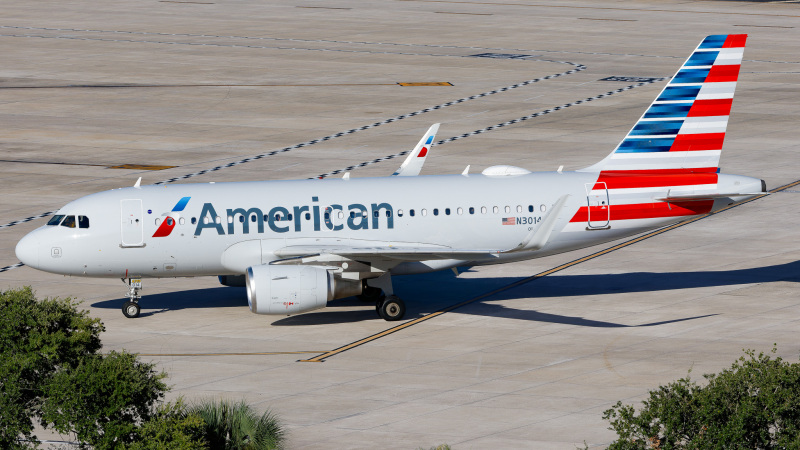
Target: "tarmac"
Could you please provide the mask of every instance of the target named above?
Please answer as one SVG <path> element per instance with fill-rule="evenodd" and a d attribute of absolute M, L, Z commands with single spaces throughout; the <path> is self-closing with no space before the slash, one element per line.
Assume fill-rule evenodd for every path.
<path fill-rule="evenodd" d="M 395 289 L 409 308 L 400 328 L 377 317 L 374 307 L 351 298 L 332 302 L 326 309 L 287 318 L 250 314 L 243 288 L 221 287 L 215 278 L 145 280 L 141 318 L 125 319 L 120 311 L 126 287 L 118 280 L 70 278 L 18 266 L 13 247 L 24 234 L 45 223 L 42 216 L 81 196 L 108 189 L 167 180 L 178 183 L 341 176 L 348 169 L 353 177 L 390 175 L 403 160 L 395 154 L 411 149 L 432 122 L 443 123 L 422 174 L 460 173 L 468 164 L 474 174 L 494 164 L 512 164 L 532 170 L 575 170 L 601 160 L 618 143 L 701 39 L 708 34 L 749 33 L 721 163 L 723 172 L 762 178 L 771 190 L 800 180 L 797 146 L 800 117 L 799 2 L 659 1 L 482 1 L 408 0 L 365 2 L 349 0 L 251 1 L 11 1 L 0 3 L 0 265 L 0 290 L 31 284 L 40 296 L 73 296 L 105 323 L 104 348 L 136 352 L 169 373 L 170 397 L 244 399 L 259 409 L 277 412 L 289 431 L 288 448 L 426 448 L 447 442 L 453 449 L 605 447 L 615 438 L 601 414 L 618 401 L 638 405 L 649 390 L 691 374 L 692 379 L 726 368 L 747 349 L 769 351 L 776 343 L 779 355 L 795 362 L 800 354 L 800 213 L 800 187 L 795 186 L 680 227 L 586 258 L 615 244 L 509 265 L 395 278 Z"/>

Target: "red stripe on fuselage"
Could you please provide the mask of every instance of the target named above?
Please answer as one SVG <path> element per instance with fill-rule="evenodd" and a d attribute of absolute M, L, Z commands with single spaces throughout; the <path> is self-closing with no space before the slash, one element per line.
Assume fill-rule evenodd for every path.
<path fill-rule="evenodd" d="M 720 150 L 722 149 L 725 133 L 704 133 L 702 134 L 678 134 L 675 139 L 670 149 L 671 152 L 676 151 L 691 151 L 714 150 Z"/>
<path fill-rule="evenodd" d="M 718 179 L 718 173 L 691 173 L 669 174 L 658 174 L 638 175 L 627 172 L 601 172 L 594 189 L 603 189 L 604 186 L 600 183 L 605 183 L 608 189 L 617 189 L 659 187 L 699 185 L 716 184 Z"/>
<path fill-rule="evenodd" d="M 712 200 L 704 200 L 700 201 L 660 202 L 651 203 L 619 205 L 610 205 L 610 218 L 612 228 L 614 221 L 624 220 L 657 218 L 678 217 L 705 214 L 711 211 L 714 201 Z M 588 207 L 582 206 L 576 213 L 569 222 L 588 222 Z M 596 219 L 606 215 L 605 207 L 597 206 L 591 206 L 591 215 Z"/>
<path fill-rule="evenodd" d="M 721 116 L 729 116 L 732 104 L 732 99 L 716 99 L 712 100 L 695 100 L 690 109 L 686 117 L 698 117 Z"/>
<path fill-rule="evenodd" d="M 738 80 L 738 76 L 740 69 L 740 65 L 713 65 L 710 70 L 708 75 L 705 80 L 706 83 L 713 82 L 735 82 Z"/>

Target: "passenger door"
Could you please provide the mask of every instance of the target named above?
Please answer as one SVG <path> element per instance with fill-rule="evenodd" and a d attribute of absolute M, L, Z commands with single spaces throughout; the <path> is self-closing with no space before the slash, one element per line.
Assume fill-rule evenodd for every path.
<path fill-rule="evenodd" d="M 121 247 L 125 248 L 136 247 L 144 247 L 143 236 L 143 220 L 142 201 L 139 199 L 126 199 L 121 201 Z"/>

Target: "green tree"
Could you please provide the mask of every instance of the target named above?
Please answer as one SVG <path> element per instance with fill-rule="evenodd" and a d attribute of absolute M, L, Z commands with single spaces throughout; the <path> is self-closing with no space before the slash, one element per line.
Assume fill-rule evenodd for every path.
<path fill-rule="evenodd" d="M 624 405 L 620 402 L 604 412 L 603 418 L 610 421 L 610 429 L 617 433 L 618 439 L 610 445 L 609 449 L 645 449 L 649 448 L 668 449 L 737 448 L 761 449 L 800 448 L 800 363 L 789 363 L 777 357 L 748 350 L 730 367 L 717 374 L 704 374 L 707 383 L 703 387 L 686 377 L 650 392 L 638 414 L 632 405 Z"/>
<path fill-rule="evenodd" d="M 242 400 L 237 402 L 206 400 L 189 407 L 187 412 L 202 418 L 206 425 L 205 436 L 212 449 L 227 450 L 251 450 L 274 449 L 280 448 L 285 439 L 285 431 L 276 416 L 268 411 L 259 416 L 253 408 Z"/>
<path fill-rule="evenodd" d="M 126 352 L 118 353 L 113 351 L 106 355 L 90 355 L 83 358 L 75 365 L 56 372 L 46 383 L 43 389 L 44 397 L 40 412 L 42 424 L 53 428 L 62 433 L 74 433 L 80 442 L 90 444 L 96 448 L 111 448 L 123 442 L 131 442 L 135 438 L 139 423 L 149 420 L 157 402 L 162 399 L 168 387 L 161 381 L 167 374 L 155 372 L 153 364 L 140 362 L 136 355 Z"/>
<path fill-rule="evenodd" d="M 76 310 L 77 303 L 69 299 L 48 298 L 38 302 L 30 287 L 0 292 L 0 412 L 0 448 L 16 448 L 22 446 L 17 439 L 35 440 L 32 417 L 38 416 L 43 400 L 42 388 L 51 376 L 62 368 L 77 365 L 85 356 L 95 354 L 101 347 L 99 335 L 104 329 L 101 322 L 88 316 L 87 312 Z"/>
<path fill-rule="evenodd" d="M 119 446 L 119 450 L 184 450 L 209 449 L 208 444 L 205 439 L 205 429 L 206 425 L 202 418 L 193 414 L 188 414 L 183 401 L 180 399 L 174 403 L 167 403 L 159 406 L 151 419 L 143 423 L 136 432 L 136 437 L 133 442 Z"/>

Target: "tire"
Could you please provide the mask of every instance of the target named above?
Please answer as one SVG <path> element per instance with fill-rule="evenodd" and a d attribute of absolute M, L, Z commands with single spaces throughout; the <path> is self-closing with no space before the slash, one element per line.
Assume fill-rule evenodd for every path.
<path fill-rule="evenodd" d="M 140 307 L 137 302 L 127 301 L 123 304 L 122 309 L 123 315 L 128 318 L 135 318 L 139 317 L 140 313 Z"/>
<path fill-rule="evenodd" d="M 397 321 L 402 320 L 406 311 L 406 308 L 403 300 L 396 296 L 392 295 L 389 296 L 382 302 L 377 305 L 380 317 L 387 321 Z"/>
<path fill-rule="evenodd" d="M 384 294 L 380 288 L 369 286 L 364 286 L 362 294 L 357 295 L 356 298 L 364 302 L 375 302 Z"/>

